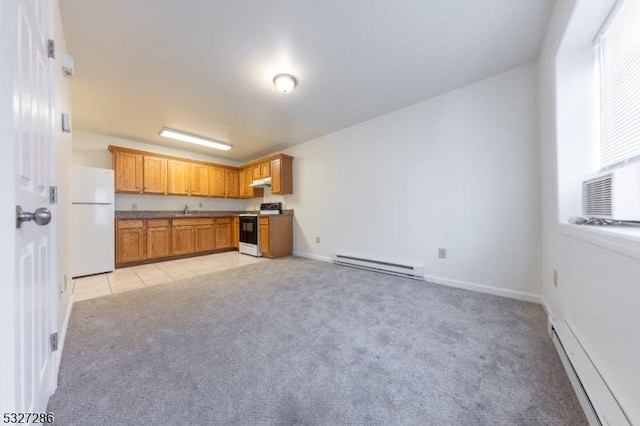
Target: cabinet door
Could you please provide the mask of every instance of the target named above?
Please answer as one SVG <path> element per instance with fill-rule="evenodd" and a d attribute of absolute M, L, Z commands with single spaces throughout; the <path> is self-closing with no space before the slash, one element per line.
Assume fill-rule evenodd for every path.
<path fill-rule="evenodd" d="M 195 227 L 195 251 L 197 252 L 210 251 L 216 249 L 215 240 L 215 236 L 214 225 L 199 225 Z"/>
<path fill-rule="evenodd" d="M 260 218 L 259 223 L 259 250 L 263 253 L 269 253 L 269 248 L 270 246 L 269 241 L 270 237 L 269 232 L 269 218 Z"/>
<path fill-rule="evenodd" d="M 252 170 L 249 168 L 240 169 L 239 178 L 240 198 L 250 198 L 249 191 L 252 188 L 248 185 L 251 183 L 251 176 Z"/>
<path fill-rule="evenodd" d="M 190 163 L 190 171 L 189 178 L 190 176 L 189 194 L 197 196 L 209 196 L 208 182 L 209 184 L 208 166 L 202 164 L 194 163 Z"/>
<path fill-rule="evenodd" d="M 246 167 L 248 168 L 241 169 L 239 178 L 240 196 L 242 198 L 251 198 L 262 197 L 264 192 L 262 188 L 254 188 L 250 186 L 253 181 L 253 174 L 256 168 L 252 167 Z"/>
<path fill-rule="evenodd" d="M 220 249 L 232 247 L 231 224 L 231 218 L 218 218 L 215 222 L 215 239 L 216 248 Z"/>
<path fill-rule="evenodd" d="M 143 187 L 145 193 L 162 194 L 167 194 L 167 159 L 144 155 L 143 160 L 143 179 L 144 183 Z"/>
<path fill-rule="evenodd" d="M 255 164 L 257 165 L 252 166 L 252 178 L 253 180 L 260 179 L 261 177 L 261 168 L 260 164 Z"/>
<path fill-rule="evenodd" d="M 169 194 L 180 195 L 189 195 L 189 180 L 190 164 L 187 162 L 169 159 L 167 160 L 168 180 L 167 185 Z"/>
<path fill-rule="evenodd" d="M 117 233 L 117 237 L 116 260 L 118 264 L 138 261 L 145 259 L 145 241 L 144 228 L 138 228 L 136 229 L 118 229 Z"/>
<path fill-rule="evenodd" d="M 271 190 L 272 194 L 276 194 L 285 195 L 293 193 L 292 176 L 292 158 L 287 156 L 281 156 L 278 158 L 271 160 L 271 177 L 272 183 Z"/>
<path fill-rule="evenodd" d="M 171 255 L 171 230 L 169 226 L 160 226 L 156 227 L 147 227 L 147 259 L 167 257 Z"/>
<path fill-rule="evenodd" d="M 195 230 L 194 226 L 172 226 L 172 232 L 171 239 L 172 255 L 176 255 L 192 253 L 195 251 Z"/>
<path fill-rule="evenodd" d="M 279 194 L 281 191 L 281 159 L 275 159 L 270 161 L 271 167 L 271 180 L 272 178 L 271 190 L 272 194 Z"/>
<path fill-rule="evenodd" d="M 225 197 L 230 198 L 239 198 L 239 172 L 236 170 L 227 169 L 225 173 Z"/>
<path fill-rule="evenodd" d="M 114 158 L 115 192 L 134 192 L 138 193 L 142 192 L 143 186 L 143 156 L 140 154 L 126 152 L 114 151 Z"/>
<path fill-rule="evenodd" d="M 271 175 L 270 162 L 268 161 L 266 161 L 260 164 L 260 177 L 263 178 L 270 177 Z"/>
<path fill-rule="evenodd" d="M 209 166 L 209 196 L 216 197 L 225 197 L 225 169 L 219 167 Z"/>
<path fill-rule="evenodd" d="M 239 216 L 238 218 L 237 216 L 232 218 L 231 227 L 231 241 L 232 247 L 239 248 Z"/>

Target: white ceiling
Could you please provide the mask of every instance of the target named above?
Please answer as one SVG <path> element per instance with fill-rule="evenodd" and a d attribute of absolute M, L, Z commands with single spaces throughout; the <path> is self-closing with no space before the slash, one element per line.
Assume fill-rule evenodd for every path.
<path fill-rule="evenodd" d="M 73 126 L 78 129 L 241 161 L 249 160 L 370 119 L 535 60 L 550 16 L 554 0 L 142 0 L 60 0 L 64 29 L 70 55 L 74 58 L 76 75 L 72 82 Z M 157 136 L 165 126 L 232 143 L 234 149 L 224 152 L 190 146 Z M 282 94 L 271 84 L 274 74 L 289 71 L 298 78 L 298 86 L 291 94 Z"/>

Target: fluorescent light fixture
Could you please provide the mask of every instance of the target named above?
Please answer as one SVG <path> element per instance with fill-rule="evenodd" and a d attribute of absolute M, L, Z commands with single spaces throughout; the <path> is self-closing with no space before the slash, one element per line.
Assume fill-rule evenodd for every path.
<path fill-rule="evenodd" d="M 289 74 L 284 73 L 274 76 L 273 81 L 274 85 L 283 93 L 287 93 L 292 91 L 295 87 L 297 83 L 295 77 Z"/>
<path fill-rule="evenodd" d="M 188 133 L 168 128 L 163 128 L 160 134 L 161 136 L 178 140 L 190 143 L 204 146 L 212 148 L 226 151 L 231 149 L 231 145 L 216 141 L 206 138 Z"/>

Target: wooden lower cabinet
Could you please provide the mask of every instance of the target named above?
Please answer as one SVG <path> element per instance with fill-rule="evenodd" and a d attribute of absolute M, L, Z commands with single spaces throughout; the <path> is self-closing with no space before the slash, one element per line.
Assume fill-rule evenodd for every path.
<path fill-rule="evenodd" d="M 215 221 L 215 248 L 217 249 L 228 248 L 232 247 L 231 218 L 217 218 Z"/>
<path fill-rule="evenodd" d="M 145 220 L 120 220 L 117 222 L 116 237 L 116 263 L 121 263 L 134 262 L 144 260 L 146 256 L 145 243 Z"/>
<path fill-rule="evenodd" d="M 128 266 L 166 259 L 194 256 L 203 253 L 214 253 L 218 251 L 228 251 L 238 247 L 239 233 L 239 217 L 180 218 L 138 219 L 116 219 L 116 267 Z"/>
<path fill-rule="evenodd" d="M 195 226 L 172 226 L 172 248 L 171 255 L 179 255 L 193 253 L 195 252 Z"/>
<path fill-rule="evenodd" d="M 265 217 L 266 218 L 259 218 L 259 249 L 261 253 L 262 251 L 263 256 L 268 257 L 270 245 L 269 242 L 269 218 Z"/>
<path fill-rule="evenodd" d="M 171 244 L 171 234 L 170 219 L 147 219 L 146 236 L 146 258 L 149 259 L 161 258 L 170 256 L 172 251 Z"/>
<path fill-rule="evenodd" d="M 275 216 L 259 217 L 259 249 L 262 253 L 264 257 L 273 258 L 288 256 L 293 254 L 293 217 L 289 215 L 279 215 Z"/>
<path fill-rule="evenodd" d="M 195 251 L 198 252 L 210 251 L 216 249 L 215 238 L 215 229 L 213 223 L 213 219 L 211 224 L 204 224 L 195 226 Z"/>
<path fill-rule="evenodd" d="M 232 247 L 237 248 L 239 248 L 239 216 L 238 218 L 237 216 L 232 218 L 231 229 L 231 239 Z"/>

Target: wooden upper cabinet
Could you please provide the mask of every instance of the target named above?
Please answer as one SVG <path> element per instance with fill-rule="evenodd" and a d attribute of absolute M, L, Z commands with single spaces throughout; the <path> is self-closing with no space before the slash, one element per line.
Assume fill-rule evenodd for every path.
<path fill-rule="evenodd" d="M 281 194 L 281 166 L 282 162 L 280 158 L 271 160 L 272 179 L 271 190 L 272 194 Z"/>
<path fill-rule="evenodd" d="M 214 197 L 225 197 L 225 169 L 221 168 L 222 167 L 209 166 L 209 196 Z"/>
<path fill-rule="evenodd" d="M 269 161 L 266 161 L 259 163 L 252 166 L 252 179 L 254 180 L 268 177 L 271 175 L 270 172 L 270 163 Z"/>
<path fill-rule="evenodd" d="M 254 188 L 250 186 L 253 181 L 253 174 L 254 168 L 250 166 L 251 167 L 242 168 L 239 173 L 239 193 L 240 198 L 251 198 L 262 197 L 264 192 L 262 188 Z"/>
<path fill-rule="evenodd" d="M 252 166 L 252 178 L 253 180 L 260 179 L 261 169 L 260 164 L 255 164 L 257 165 Z"/>
<path fill-rule="evenodd" d="M 253 189 L 249 185 L 252 179 L 252 168 L 244 168 L 240 169 L 239 176 L 239 184 L 240 198 L 250 198 L 249 189 Z"/>
<path fill-rule="evenodd" d="M 141 154 L 117 151 L 113 152 L 115 181 L 115 192 L 126 192 L 141 193 L 143 190 L 143 155 Z"/>
<path fill-rule="evenodd" d="M 293 193 L 292 176 L 292 163 L 293 157 L 282 154 L 275 155 L 245 166 L 239 169 L 231 166 L 209 163 L 113 146 L 107 148 L 113 153 L 115 177 L 115 192 L 139 193 L 236 198 L 252 198 L 263 197 L 264 189 L 251 187 L 253 180 L 271 177 L 272 182 L 271 193 L 285 195 Z"/>
<path fill-rule="evenodd" d="M 143 158 L 143 190 L 145 193 L 160 194 L 167 194 L 167 159 L 163 158 L 144 155 Z"/>
<path fill-rule="evenodd" d="M 260 177 L 263 178 L 270 177 L 271 175 L 270 161 L 266 161 L 260 164 Z"/>
<path fill-rule="evenodd" d="M 203 164 L 195 163 L 191 163 L 189 176 L 190 180 L 189 189 L 189 195 L 202 196 L 209 196 L 209 191 L 208 187 L 209 183 L 209 179 L 208 166 Z"/>
<path fill-rule="evenodd" d="M 168 194 L 177 195 L 189 195 L 189 189 L 190 163 L 183 161 L 169 159 L 167 162 L 167 184 Z"/>
<path fill-rule="evenodd" d="M 225 169 L 225 183 L 224 187 L 225 197 L 230 198 L 240 198 L 239 189 L 239 170 Z"/>
<path fill-rule="evenodd" d="M 293 193 L 292 176 L 292 157 L 284 155 L 279 155 L 278 158 L 273 159 L 270 161 L 271 173 L 271 178 L 272 182 L 271 187 L 271 193 L 274 194 L 285 195 Z"/>

